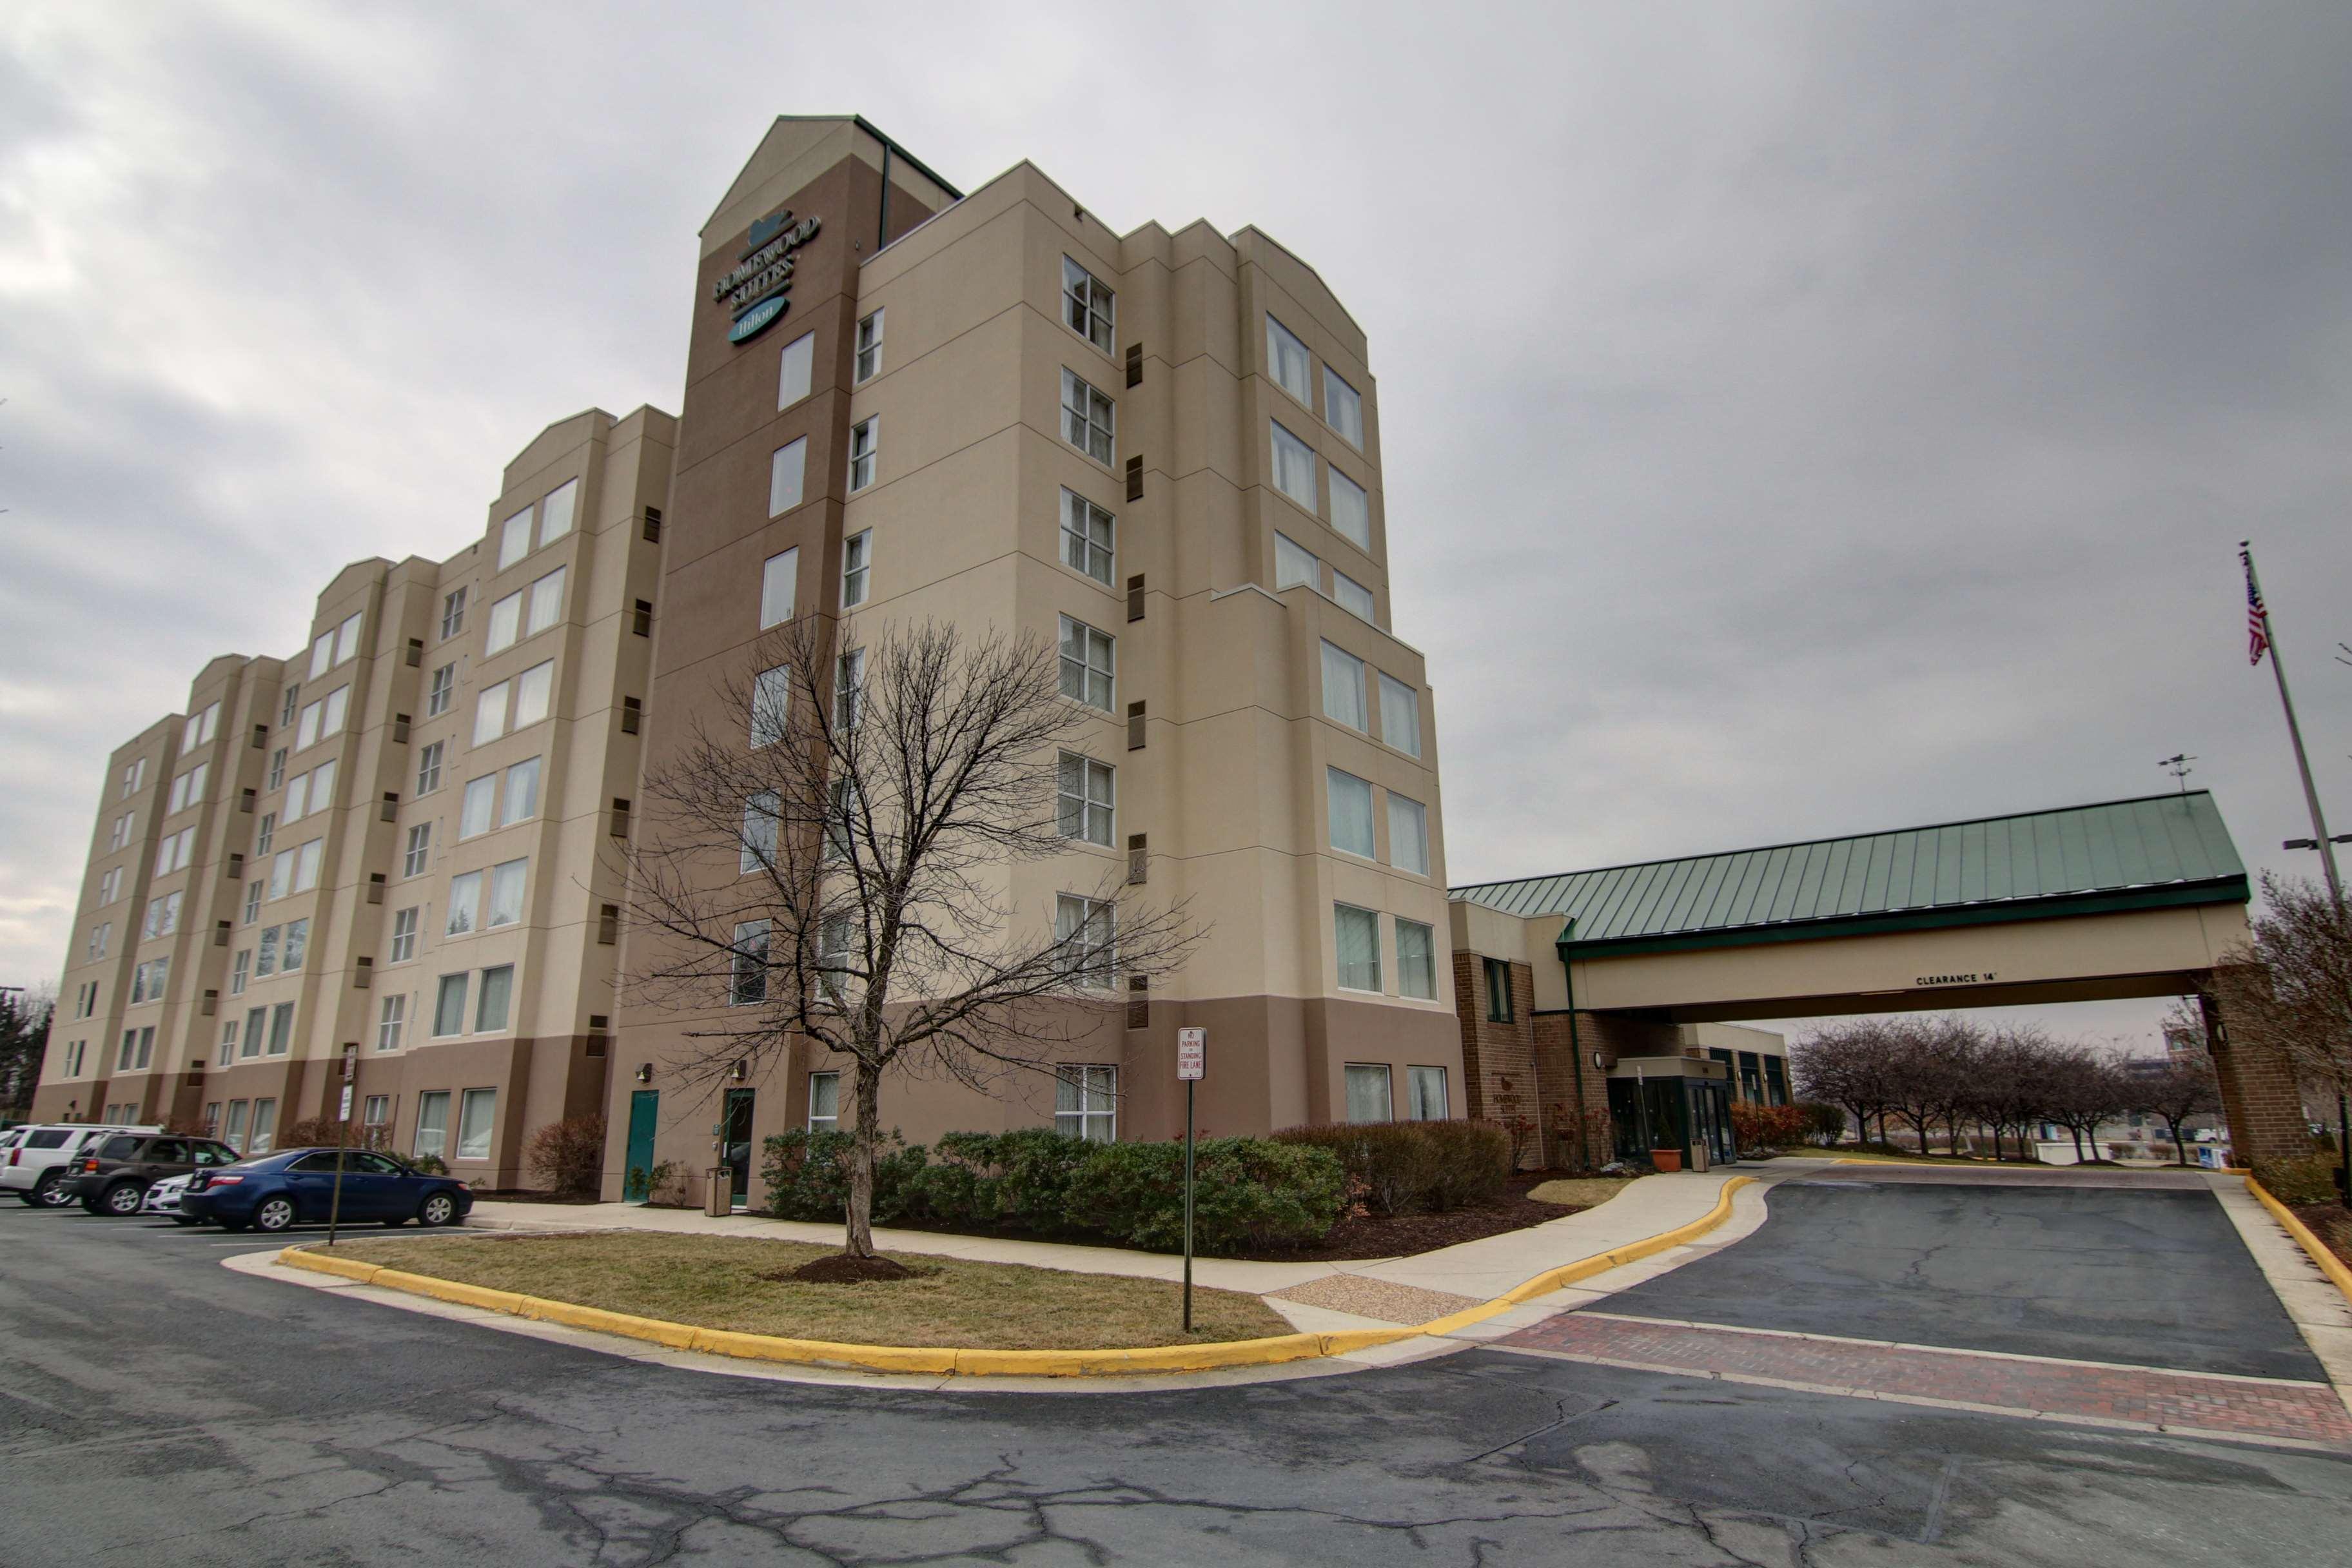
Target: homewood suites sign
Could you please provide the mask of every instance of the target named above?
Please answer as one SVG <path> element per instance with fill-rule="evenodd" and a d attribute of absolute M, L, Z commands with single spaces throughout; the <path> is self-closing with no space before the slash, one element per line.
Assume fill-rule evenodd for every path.
<path fill-rule="evenodd" d="M 789 289 L 795 265 L 794 252 L 817 233 L 822 220 L 813 216 L 794 222 L 793 212 L 787 210 L 752 224 L 740 263 L 713 282 L 713 299 L 732 315 L 730 342 L 742 343 L 781 318 L 790 307 Z"/>

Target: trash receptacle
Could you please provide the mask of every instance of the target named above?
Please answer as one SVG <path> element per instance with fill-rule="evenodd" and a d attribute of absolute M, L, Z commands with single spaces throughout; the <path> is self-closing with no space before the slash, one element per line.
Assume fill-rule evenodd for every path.
<path fill-rule="evenodd" d="M 706 1184 L 706 1215 L 723 1218 L 732 1213 L 732 1166 L 719 1165 L 708 1171 Z"/>

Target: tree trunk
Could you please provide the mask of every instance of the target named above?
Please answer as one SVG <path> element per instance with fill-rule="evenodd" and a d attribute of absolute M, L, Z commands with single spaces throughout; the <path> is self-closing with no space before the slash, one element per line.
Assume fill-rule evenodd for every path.
<path fill-rule="evenodd" d="M 853 1089 L 855 1121 L 850 1165 L 850 1185 L 846 1207 L 845 1255 L 859 1258 L 875 1258 L 871 1222 L 875 1160 L 879 1135 L 878 1074 L 862 1059 L 856 1066 Z"/>
<path fill-rule="evenodd" d="M 2186 1156 L 2186 1144 L 2182 1121 L 2168 1115 L 2164 1118 L 2176 1148 L 2176 1162 L 2185 1167 L 2189 1163 Z"/>
<path fill-rule="evenodd" d="M 2077 1164 L 2084 1163 L 2083 1138 L 2080 1125 L 2069 1121 L 2068 1126 L 2077 1157 Z"/>

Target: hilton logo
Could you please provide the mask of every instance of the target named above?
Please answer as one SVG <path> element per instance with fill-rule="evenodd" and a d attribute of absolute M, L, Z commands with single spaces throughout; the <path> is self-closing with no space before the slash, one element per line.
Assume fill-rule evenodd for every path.
<path fill-rule="evenodd" d="M 795 267 L 795 251 L 816 234 L 822 221 L 813 216 L 794 223 L 793 212 L 787 210 L 753 223 L 738 265 L 713 283 L 713 299 L 731 314 L 730 342 L 745 342 L 782 317 L 789 310 L 789 288 Z"/>

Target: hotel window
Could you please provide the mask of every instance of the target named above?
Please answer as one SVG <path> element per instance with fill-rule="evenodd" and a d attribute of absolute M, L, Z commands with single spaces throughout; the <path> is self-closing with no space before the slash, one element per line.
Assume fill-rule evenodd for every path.
<path fill-rule="evenodd" d="M 249 1102 L 243 1100 L 228 1101 L 224 1142 L 240 1153 L 247 1152 L 247 1133 Z"/>
<path fill-rule="evenodd" d="M 546 719 L 549 713 L 551 696 L 552 659 L 530 668 L 515 679 L 515 708 L 513 728 L 518 731 Z"/>
<path fill-rule="evenodd" d="M 1115 693 L 1115 664 L 1114 639 L 1109 636 L 1066 615 L 1060 616 L 1060 694 L 1108 712 L 1113 707 Z"/>
<path fill-rule="evenodd" d="M 1368 495 L 1365 490 L 1334 467 L 1329 473 L 1330 522 L 1337 532 L 1367 552 L 1371 548 Z"/>
<path fill-rule="evenodd" d="M 323 700 L 323 711 L 320 732 L 322 737 L 338 734 L 344 729 L 350 689 L 347 684 L 330 693 Z"/>
<path fill-rule="evenodd" d="M 1311 361 L 1307 345 L 1269 313 L 1265 319 L 1267 371 L 1273 380 L 1306 407 L 1313 408 Z"/>
<path fill-rule="evenodd" d="M 1327 363 L 1323 374 L 1326 423 L 1352 446 L 1360 450 L 1364 445 L 1360 395 L 1355 388 L 1333 372 Z"/>
<path fill-rule="evenodd" d="M 288 748 L 281 747 L 272 751 L 264 791 L 273 791 L 280 787 L 284 780 L 289 752 Z"/>
<path fill-rule="evenodd" d="M 478 747 L 497 740 L 505 731 L 507 706 L 511 682 L 501 681 L 482 690 L 478 695 L 470 743 Z"/>
<path fill-rule="evenodd" d="M 1416 689 L 1382 673 L 1380 678 L 1382 740 L 1391 746 L 1417 759 L 1422 753 L 1420 713 Z"/>
<path fill-rule="evenodd" d="M 838 1125 L 839 1073 L 830 1072 L 811 1073 L 808 1082 L 809 1089 L 807 1128 L 811 1132 L 837 1131 Z"/>
<path fill-rule="evenodd" d="M 320 721 L 322 704 L 317 700 L 304 706 L 300 712 L 294 749 L 298 751 L 304 750 L 316 742 L 320 734 Z"/>
<path fill-rule="evenodd" d="M 1063 751 L 1058 756 L 1058 829 L 1061 836 L 1108 847 L 1114 841 L 1114 780 L 1112 768 L 1082 754 Z"/>
<path fill-rule="evenodd" d="M 395 911 L 392 931 L 389 963 L 408 962 L 415 956 L 418 932 L 421 922 L 421 906 L 412 906 Z"/>
<path fill-rule="evenodd" d="M 419 1094 L 417 1100 L 417 1123 L 413 1152 L 416 1159 L 441 1159 L 446 1154 L 446 1133 L 450 1095 L 448 1091 L 426 1091 Z M 232 1124 L 236 1108 L 232 1105 Z"/>
<path fill-rule="evenodd" d="M 309 679 L 315 680 L 334 668 L 334 632 L 331 629 L 315 639 L 308 672 Z"/>
<path fill-rule="evenodd" d="M 428 865 L 432 824 L 424 823 L 412 826 L 408 830 L 404 849 L 403 876 L 411 877 L 422 874 Z"/>
<path fill-rule="evenodd" d="M 259 1056 L 264 1048 L 268 1010 L 265 1007 L 253 1007 L 246 1016 L 241 1058 L 249 1058 Z"/>
<path fill-rule="evenodd" d="M 1276 421 L 1270 421 L 1273 463 L 1273 481 L 1276 489 L 1310 512 L 1319 512 L 1316 474 L 1316 459 L 1313 448 Z"/>
<path fill-rule="evenodd" d="M 356 657 L 360 650 L 360 637 L 363 624 L 363 613 L 354 613 L 341 623 L 335 634 L 335 663 L 339 665 Z"/>
<path fill-rule="evenodd" d="M 456 685 L 454 661 L 436 668 L 430 676 L 426 705 L 426 718 L 436 717 L 448 711 L 453 703 Z"/>
<path fill-rule="evenodd" d="M 1367 781 L 1335 767 L 1327 767 L 1327 787 L 1330 829 L 1329 837 L 1331 847 L 1369 859 L 1375 858 L 1371 784 Z"/>
<path fill-rule="evenodd" d="M 258 820 L 254 852 L 257 859 L 270 854 L 272 846 L 277 817 L 275 813 L 264 813 Z"/>
<path fill-rule="evenodd" d="M 298 858 L 294 879 L 294 892 L 309 891 L 316 887 L 321 866 L 323 839 L 313 839 L 300 846 L 297 853 Z"/>
<path fill-rule="evenodd" d="M 295 776 L 288 785 L 279 815 L 286 823 L 290 824 L 300 819 L 309 811 L 310 785 L 310 774 L 306 773 Z"/>
<path fill-rule="evenodd" d="M 119 899 L 123 868 L 119 866 L 109 868 L 102 876 L 100 882 L 99 901 L 101 905 L 110 904 Z"/>
<path fill-rule="evenodd" d="M 497 569 L 502 571 L 520 561 L 530 552 L 532 508 L 527 507 L 506 520 L 502 526 Z"/>
<path fill-rule="evenodd" d="M 827 861 L 848 860 L 854 845 L 853 833 L 856 824 L 857 797 L 854 779 L 837 777 L 827 782 L 828 806 L 822 858 Z"/>
<path fill-rule="evenodd" d="M 525 858 L 500 863 L 491 868 L 488 909 L 486 928 L 490 929 L 519 922 L 522 916 L 527 887 L 529 860 Z"/>
<path fill-rule="evenodd" d="M 1115 405 L 1110 398 L 1066 368 L 1062 374 L 1064 426 L 1067 442 L 1106 465 L 1113 461 L 1115 444 Z"/>
<path fill-rule="evenodd" d="M 756 748 L 772 744 L 782 739 L 787 731 L 791 671 L 786 666 L 762 671 L 755 678 L 751 704 L 751 725 L 752 745 Z"/>
<path fill-rule="evenodd" d="M 1112 986 L 1115 965 L 1115 908 L 1109 901 L 1065 893 L 1057 895 L 1055 935 L 1065 952 L 1065 970 L 1080 986 L 1107 990 Z"/>
<path fill-rule="evenodd" d="M 280 973 L 291 973 L 303 967 L 307 953 L 307 939 L 310 921 L 306 918 L 289 921 L 286 927 Z"/>
<path fill-rule="evenodd" d="M 1106 1144 L 1116 1142 L 1116 1112 L 1118 1069 L 1115 1065 L 1072 1065 L 1056 1069 L 1055 1130 L 1062 1135 Z"/>
<path fill-rule="evenodd" d="M 520 637 L 523 594 L 519 590 L 494 602 L 491 607 L 485 649 L 486 655 L 494 655 L 514 645 Z"/>
<path fill-rule="evenodd" d="M 435 1038 L 463 1035 L 469 981 L 468 973 L 460 973 L 440 976 L 436 997 L 433 1033 Z"/>
<path fill-rule="evenodd" d="M 150 934 L 160 936 L 176 932 L 183 897 L 182 891 L 175 890 L 151 903 L 150 907 L 154 912 L 155 930 Z"/>
<path fill-rule="evenodd" d="M 257 921 L 264 897 L 265 882 L 257 879 L 248 884 L 243 912 L 243 922 L 249 925 Z"/>
<path fill-rule="evenodd" d="M 401 1047 L 404 1026 L 407 997 L 404 993 L 383 996 L 380 1005 L 376 1048 L 380 1051 L 396 1050 Z"/>
<path fill-rule="evenodd" d="M 1366 668 L 1365 662 L 1326 640 L 1321 643 L 1324 715 L 1360 731 L 1368 731 L 1366 685 Z"/>
<path fill-rule="evenodd" d="M 870 416 L 852 427 L 849 455 L 849 490 L 854 494 L 874 483 L 878 448 L 878 416 Z"/>
<path fill-rule="evenodd" d="M 854 648 L 837 657 L 835 698 L 835 726 L 840 731 L 855 731 L 860 723 L 863 709 L 863 674 L 866 650 L 862 648 Z"/>
<path fill-rule="evenodd" d="M 801 504 L 803 500 L 807 438 L 803 437 L 775 449 L 772 455 L 769 515 L 774 517 Z"/>
<path fill-rule="evenodd" d="M 282 730 L 294 724 L 299 698 L 300 687 L 299 682 L 290 682 L 284 689 L 279 726 Z"/>
<path fill-rule="evenodd" d="M 573 526 L 578 480 L 569 480 L 541 499 L 538 544 L 542 547 L 567 534 Z"/>
<path fill-rule="evenodd" d="M 534 817 L 537 813 L 541 759 L 535 757 L 509 766 L 507 773 L 499 826 L 506 826 Z"/>
<path fill-rule="evenodd" d="M 529 604 L 523 632 L 524 637 L 535 636 L 555 626 L 561 616 L 567 570 L 560 567 L 532 583 L 529 592 Z"/>
<path fill-rule="evenodd" d="M 331 805 L 338 763 L 331 759 L 320 763 L 310 774 L 309 799 L 305 814 L 313 814 L 329 809 Z"/>
<path fill-rule="evenodd" d="M 453 937 L 474 931 L 479 905 L 484 872 L 476 870 L 457 874 L 451 879 L 445 923 L 445 935 Z"/>
<path fill-rule="evenodd" d="M 822 922 L 819 934 L 818 981 L 824 996 L 835 1006 L 841 1006 L 846 998 L 851 973 L 848 962 L 853 938 L 851 922 L 847 916 L 828 916 Z"/>
<path fill-rule="evenodd" d="M 841 607 L 845 610 L 864 604 L 868 596 L 872 550 L 872 530 L 866 530 L 846 539 L 844 545 L 841 598 Z"/>
<path fill-rule="evenodd" d="M 1440 1067 L 1415 1066 L 1407 1068 L 1408 1119 L 1414 1121 L 1443 1121 L 1448 1118 L 1447 1079 L 1445 1068 Z"/>
<path fill-rule="evenodd" d="M 445 641 L 458 635 L 463 629 L 468 590 L 463 586 L 445 595 L 443 602 L 439 636 Z"/>
<path fill-rule="evenodd" d="M 1347 1064 L 1343 1068 L 1348 1117 L 1349 1122 L 1356 1124 L 1385 1123 L 1392 1120 L 1391 1068 L 1383 1064 Z"/>
<path fill-rule="evenodd" d="M 287 1055 L 289 1047 L 295 1010 L 293 1002 L 279 1003 L 271 1009 L 269 1039 L 267 1053 L 271 1056 Z"/>
<path fill-rule="evenodd" d="M 1276 591 L 1301 584 L 1320 591 L 1320 560 L 1277 531 L 1275 536 Z"/>
<path fill-rule="evenodd" d="M 1390 791 L 1388 812 L 1391 865 L 1423 876 L 1429 875 L 1429 862 L 1425 808 L 1423 804 Z"/>
<path fill-rule="evenodd" d="M 436 741 L 421 747 L 415 793 L 420 796 L 434 793 L 440 785 L 446 742 Z"/>
<path fill-rule="evenodd" d="M 126 814 L 117 817 L 111 826 L 108 847 L 109 851 L 118 850 L 127 843 L 135 814 Z"/>
<path fill-rule="evenodd" d="M 458 826 L 458 837 L 460 841 L 490 830 L 495 802 L 496 774 L 489 774 L 468 781 L 464 791 Z"/>
<path fill-rule="evenodd" d="M 256 1155 L 268 1152 L 273 1148 L 278 1100 L 273 1097 L 254 1100 L 250 1137 L 245 1152 Z"/>
<path fill-rule="evenodd" d="M 1113 581 L 1114 520 L 1112 514 L 1066 489 L 1061 490 L 1063 505 L 1061 536 L 1063 563 L 1108 586 Z"/>
<path fill-rule="evenodd" d="M 1436 996 L 1433 929 L 1430 925 L 1399 918 L 1395 921 L 1400 995 L 1433 1001 Z"/>
<path fill-rule="evenodd" d="M 269 977 L 277 973 L 280 940 L 283 927 L 275 925 L 262 930 L 259 937 L 255 973 L 257 978 Z"/>
<path fill-rule="evenodd" d="M 483 969 L 480 977 L 481 983 L 477 1006 L 475 1033 L 491 1033 L 504 1031 L 509 1027 L 514 972 L 512 964 Z"/>
<path fill-rule="evenodd" d="M 243 994 L 247 985 L 254 954 L 252 949 L 239 949 L 233 957 L 229 994 L 233 996 Z"/>
<path fill-rule="evenodd" d="M 796 595 L 798 547 L 794 546 L 767 558 L 762 567 L 760 625 L 762 630 L 790 620 L 793 616 Z"/>
<path fill-rule="evenodd" d="M 372 1132 L 388 1131 L 391 1120 L 391 1095 L 371 1095 L 365 1097 L 363 1108 L 363 1126 Z M 382 1146 L 379 1139 L 370 1138 L 368 1147 Z"/>
<path fill-rule="evenodd" d="M 884 311 L 879 309 L 859 320 L 856 328 L 854 383 L 862 383 L 877 374 L 881 365 L 884 328 Z"/>
<path fill-rule="evenodd" d="M 1066 256 L 1063 259 L 1063 297 L 1065 323 L 1107 354 L 1112 352 L 1115 334 L 1115 293 L 1078 263 Z"/>
<path fill-rule="evenodd" d="M 739 873 L 748 873 L 773 866 L 779 830 L 779 796 L 775 791 L 762 791 L 748 798 L 743 808 L 739 851 Z"/>
<path fill-rule="evenodd" d="M 729 1005 L 748 1005 L 761 1003 L 766 1000 L 771 921 L 763 920 L 736 923 L 732 934 L 729 998 Z"/>
<path fill-rule="evenodd" d="M 461 1098 L 457 1157 L 463 1160 L 487 1160 L 490 1155 L 498 1091 L 488 1089 L 466 1089 Z"/>
<path fill-rule="evenodd" d="M 777 408 L 781 410 L 807 396 L 811 391 L 814 359 L 814 331 L 803 334 L 784 345 L 780 354 Z"/>
<path fill-rule="evenodd" d="M 1376 624 L 1376 603 L 1372 591 L 1335 569 L 1333 574 L 1334 581 L 1333 596 L 1341 606 L 1369 623 Z"/>
<path fill-rule="evenodd" d="M 1486 994 L 1486 1019 L 1490 1022 L 1508 1023 L 1514 1021 L 1511 979 L 1507 961 L 1486 957 L 1483 961 L 1483 973 Z"/>
<path fill-rule="evenodd" d="M 141 763 L 136 762 L 125 765 L 122 771 L 120 792 L 118 799 L 128 799 L 136 790 L 141 770 Z"/>

